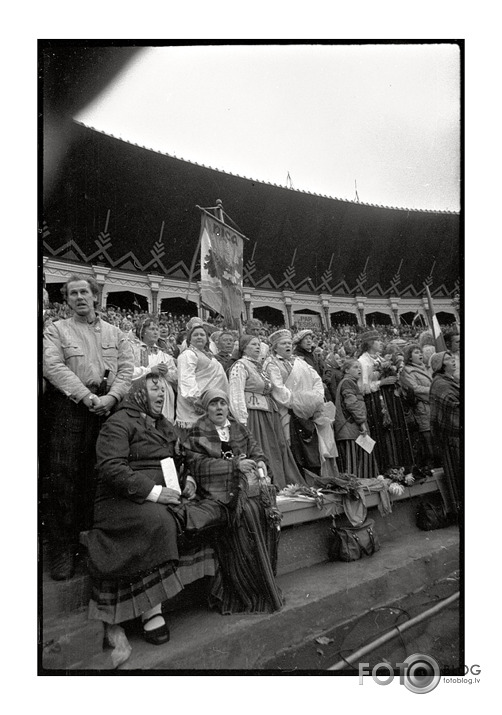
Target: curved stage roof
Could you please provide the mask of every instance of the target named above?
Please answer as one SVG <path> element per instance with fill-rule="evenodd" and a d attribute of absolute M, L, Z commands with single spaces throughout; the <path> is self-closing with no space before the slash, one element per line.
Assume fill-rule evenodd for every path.
<path fill-rule="evenodd" d="M 75 123 L 74 138 L 61 165 L 43 214 L 43 254 L 54 258 L 108 266 L 119 269 L 187 278 L 199 237 L 200 213 L 196 206 L 212 207 L 219 198 L 227 215 L 235 221 L 240 232 L 249 238 L 244 247 L 244 285 L 265 288 L 317 293 L 413 296 L 422 295 L 424 282 L 430 284 L 433 295 L 451 296 L 458 291 L 461 272 L 460 214 L 375 206 L 322 196 L 232 175 L 135 145 Z"/>

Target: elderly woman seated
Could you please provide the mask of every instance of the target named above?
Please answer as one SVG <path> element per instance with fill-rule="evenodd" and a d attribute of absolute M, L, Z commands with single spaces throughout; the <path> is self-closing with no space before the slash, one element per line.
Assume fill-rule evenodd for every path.
<path fill-rule="evenodd" d="M 184 444 L 186 463 L 189 471 L 196 481 L 199 496 L 219 506 L 224 526 L 215 532 L 212 540 L 217 556 L 217 572 L 211 591 L 211 601 L 223 614 L 272 612 L 282 608 L 282 597 L 275 580 L 280 515 L 275 505 L 275 489 L 270 485 L 264 455 L 246 427 L 229 417 L 229 399 L 225 391 L 210 388 L 202 395 L 201 404 L 205 413 L 192 428 Z"/>
<path fill-rule="evenodd" d="M 181 461 L 175 450 L 177 436 L 173 427 L 162 414 L 165 394 L 159 376 L 148 374 L 134 381 L 129 394 L 116 412 L 104 423 L 97 441 L 98 486 L 95 500 L 94 525 L 88 536 L 89 565 L 92 577 L 92 594 L 89 611 L 90 618 L 99 619 L 110 626 L 138 618 L 142 619 L 144 639 L 156 645 L 169 641 L 169 631 L 162 613 L 162 604 L 180 592 L 188 584 L 205 576 L 212 576 L 215 572 L 213 551 L 208 546 L 191 546 L 180 555 L 178 547 L 178 521 L 167 505 L 180 504 L 180 493 L 189 500 L 195 493 L 195 483 L 189 479 L 179 487 L 177 476 Z M 164 473 L 171 477 L 173 488 L 167 488 Z"/>

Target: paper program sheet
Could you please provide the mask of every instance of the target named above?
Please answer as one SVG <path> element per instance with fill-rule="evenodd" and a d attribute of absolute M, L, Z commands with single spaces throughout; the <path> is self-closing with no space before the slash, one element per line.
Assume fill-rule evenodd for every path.
<path fill-rule="evenodd" d="M 179 485 L 178 478 L 173 458 L 169 457 L 161 460 L 160 461 L 163 473 L 165 484 L 166 487 L 171 489 L 181 494 L 181 490 Z"/>
<path fill-rule="evenodd" d="M 376 443 L 369 435 L 360 435 L 355 441 L 359 446 L 367 452 L 371 453 Z"/>

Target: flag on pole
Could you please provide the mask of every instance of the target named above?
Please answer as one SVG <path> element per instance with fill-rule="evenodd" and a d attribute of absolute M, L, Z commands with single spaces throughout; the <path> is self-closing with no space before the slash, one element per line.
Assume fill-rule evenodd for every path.
<path fill-rule="evenodd" d="M 425 283 L 425 288 L 428 301 L 428 309 L 426 310 L 429 324 L 435 341 L 436 352 L 439 352 L 447 350 L 443 335 L 435 313 L 431 295 L 428 285 Z"/>
<path fill-rule="evenodd" d="M 412 325 L 414 328 L 419 319 L 423 326 L 424 323 L 422 315 L 421 315 L 419 310 L 418 309 L 412 320 L 411 326 Z"/>
<path fill-rule="evenodd" d="M 244 306 L 243 299 L 243 240 L 241 235 L 230 227 L 214 217 L 204 212 L 201 218 L 201 232 L 200 236 L 201 256 L 201 301 L 211 309 L 223 316 L 227 327 L 234 329 L 238 329 Z"/>

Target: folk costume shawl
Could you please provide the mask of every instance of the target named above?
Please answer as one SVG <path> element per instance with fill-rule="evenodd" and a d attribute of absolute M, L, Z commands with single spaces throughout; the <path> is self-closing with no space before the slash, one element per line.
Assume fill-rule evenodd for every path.
<path fill-rule="evenodd" d="M 184 445 L 188 470 L 198 484 L 198 496 L 210 498 L 225 504 L 231 504 L 237 497 L 240 476 L 237 467 L 240 454 L 256 461 L 262 460 L 266 462 L 265 457 L 259 447 L 246 428 L 230 418 L 230 434 L 229 443 L 235 458 L 230 460 L 222 458 L 222 444 L 215 426 L 208 417 L 204 416 L 197 421 L 190 431 Z"/>
<path fill-rule="evenodd" d="M 277 403 L 282 406 L 281 417 L 287 439 L 290 439 L 289 428 L 290 417 L 285 408 L 289 408 L 299 417 L 305 419 L 314 419 L 315 426 L 318 437 L 322 476 L 339 476 L 334 462 L 338 454 L 331 422 L 335 419 L 330 420 L 326 408 L 324 400 L 324 386 L 319 374 L 302 359 L 295 356 L 290 362 L 274 356 L 266 361 L 265 372 L 269 376 L 273 386 L 272 395 Z"/>
<path fill-rule="evenodd" d="M 197 413 L 196 402 L 208 388 L 220 389 L 228 394 L 228 380 L 220 362 L 194 347 L 190 346 L 178 356 L 178 397 L 176 419 L 176 424 L 183 428 L 191 428 L 200 416 L 200 412 Z"/>
<path fill-rule="evenodd" d="M 229 387 L 230 407 L 233 417 L 242 424 L 247 425 L 249 409 L 256 409 L 271 412 L 275 407 L 269 396 L 272 389 L 271 383 L 263 373 L 260 363 L 247 357 L 241 357 L 232 367 L 230 372 Z"/>
<path fill-rule="evenodd" d="M 367 394 L 378 391 L 380 388 L 380 380 L 381 358 L 378 356 L 373 356 L 366 352 L 365 351 L 358 359 L 361 365 L 361 377 L 359 381 L 359 386 L 363 394 Z"/>
<path fill-rule="evenodd" d="M 321 476 L 339 476 L 335 461 L 338 455 L 332 424 L 335 418 L 335 406 L 331 403 L 324 403 L 324 385 L 321 378 L 316 371 L 301 358 L 296 358 L 293 363 L 293 368 L 285 383 L 286 387 L 291 391 L 291 408 L 300 418 L 311 418 L 314 422 L 318 438 L 321 469 Z"/>
<path fill-rule="evenodd" d="M 435 375 L 432 382 L 430 393 L 430 414 L 431 430 L 433 439 L 440 441 L 460 437 L 460 386 L 454 378 L 441 373 Z"/>
<path fill-rule="evenodd" d="M 322 377 L 323 371 L 323 367 L 320 358 L 315 354 L 313 349 L 307 350 L 298 343 L 294 349 L 294 354 L 299 357 L 303 359 Z"/>

